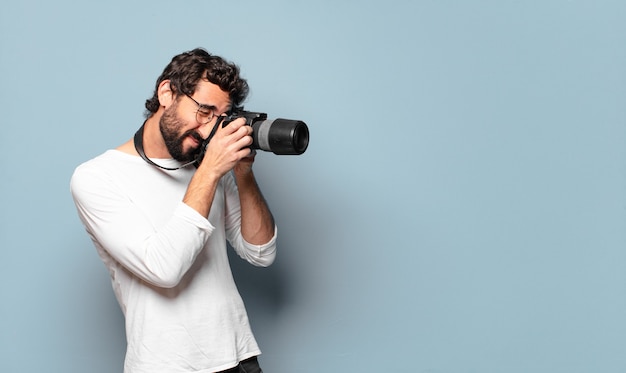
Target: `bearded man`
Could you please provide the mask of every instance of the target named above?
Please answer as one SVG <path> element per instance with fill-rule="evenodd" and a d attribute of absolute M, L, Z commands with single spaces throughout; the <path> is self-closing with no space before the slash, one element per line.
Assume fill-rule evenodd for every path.
<path fill-rule="evenodd" d="M 80 218 L 110 274 L 114 292 L 125 318 L 127 349 L 124 364 L 124 373 L 231 372 L 261 372 L 257 358 L 260 350 L 251 330 L 244 304 L 234 282 L 227 256 L 227 241 L 240 257 L 257 266 L 268 266 L 275 260 L 277 226 L 257 184 L 252 168 L 255 154 L 249 147 L 252 143 L 252 128 L 242 119 L 237 119 L 224 126 L 218 124 L 220 117 L 240 108 L 248 93 L 248 87 L 237 66 L 202 49 L 196 49 L 174 57 L 157 80 L 153 97 L 146 101 L 146 120 L 131 140 L 78 166 L 71 179 L 71 191 Z"/>

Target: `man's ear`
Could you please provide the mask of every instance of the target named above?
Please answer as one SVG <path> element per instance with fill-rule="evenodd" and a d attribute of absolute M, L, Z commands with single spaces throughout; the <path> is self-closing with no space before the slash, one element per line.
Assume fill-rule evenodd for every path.
<path fill-rule="evenodd" d="M 170 80 L 164 80 L 159 84 L 157 92 L 159 100 L 160 105 L 166 108 L 172 104 L 174 100 L 174 93 L 171 88 Z"/>

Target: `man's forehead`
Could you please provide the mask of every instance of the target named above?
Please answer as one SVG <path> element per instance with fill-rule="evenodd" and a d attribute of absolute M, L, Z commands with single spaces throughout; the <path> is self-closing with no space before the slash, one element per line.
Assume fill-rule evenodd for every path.
<path fill-rule="evenodd" d="M 194 98 L 203 104 L 215 107 L 221 110 L 226 111 L 230 108 L 231 104 L 229 93 L 223 90 L 217 85 L 208 81 L 203 79 L 199 81 L 196 87 L 194 94 Z"/>

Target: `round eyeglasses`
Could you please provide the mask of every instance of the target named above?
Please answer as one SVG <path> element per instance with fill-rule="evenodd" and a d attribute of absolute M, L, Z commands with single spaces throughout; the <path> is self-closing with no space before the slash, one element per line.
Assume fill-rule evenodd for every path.
<path fill-rule="evenodd" d="M 198 123 L 202 124 L 206 124 L 210 122 L 214 117 L 215 112 L 215 108 L 211 106 L 199 103 L 189 95 L 185 93 L 185 95 L 195 103 L 198 107 L 196 114 L 196 119 Z"/>

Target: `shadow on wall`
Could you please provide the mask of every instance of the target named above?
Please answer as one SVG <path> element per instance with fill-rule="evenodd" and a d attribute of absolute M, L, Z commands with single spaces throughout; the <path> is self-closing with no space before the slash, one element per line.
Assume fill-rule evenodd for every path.
<path fill-rule="evenodd" d="M 249 318 L 260 321 L 253 324 L 261 324 L 271 330 L 272 325 L 282 324 L 281 317 L 293 307 L 305 306 L 312 301 L 311 284 L 322 286 L 319 282 L 326 271 L 323 253 L 327 250 L 332 250 L 333 243 L 329 241 L 331 237 L 336 237 L 332 223 L 325 214 L 333 208 L 337 212 L 345 209 L 346 199 L 331 199 L 321 197 L 338 195 L 331 184 L 320 185 L 307 179 L 307 175 L 284 182 L 284 175 L 297 175 L 299 172 L 292 171 L 281 163 L 294 166 L 287 161 L 276 159 L 273 164 L 275 168 L 281 170 L 281 175 L 272 174 L 267 165 L 261 165 L 259 174 L 266 178 L 260 181 L 266 199 L 272 210 L 278 226 L 277 256 L 275 262 L 268 268 L 254 267 L 241 258 L 230 247 L 228 253 L 231 267 L 235 281 L 248 310 Z"/>
<path fill-rule="evenodd" d="M 239 257 L 230 246 L 228 252 L 231 267 L 237 286 L 248 309 L 249 313 L 262 314 L 262 319 L 274 319 L 286 306 L 289 301 L 289 295 L 291 292 L 289 288 L 288 274 L 283 271 L 279 263 L 275 263 L 271 266 L 267 268 L 259 267 L 255 267 Z M 254 308 L 254 312 L 249 311 Z"/>

